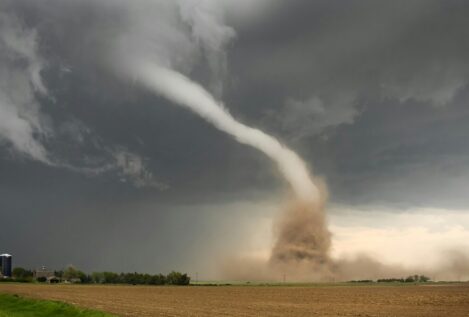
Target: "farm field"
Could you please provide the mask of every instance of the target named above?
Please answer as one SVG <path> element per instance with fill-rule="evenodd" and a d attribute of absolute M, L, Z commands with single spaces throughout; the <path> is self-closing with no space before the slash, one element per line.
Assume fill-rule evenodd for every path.
<path fill-rule="evenodd" d="M 81 307 L 101 310 L 123 316 L 446 316 L 469 316 L 469 284 L 460 283 L 445 285 L 421 285 L 399 286 L 376 285 L 274 286 L 198 286 L 180 287 L 92 285 L 49 285 L 27 284 L 0 284 L 0 293 L 12 293 L 34 298 L 64 301 Z"/>

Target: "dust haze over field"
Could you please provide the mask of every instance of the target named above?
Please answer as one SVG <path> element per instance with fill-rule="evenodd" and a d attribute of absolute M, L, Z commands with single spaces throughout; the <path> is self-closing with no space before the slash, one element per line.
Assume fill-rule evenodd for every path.
<path fill-rule="evenodd" d="M 53 0 L 41 5 L 25 1 L 0 0 L 4 5 L 1 10 L 0 65 L 9 75 L 0 75 L 0 138 L 10 156 L 16 155 L 33 164 L 40 162 L 59 173 L 72 173 L 70 189 L 80 188 L 91 179 L 103 180 L 102 191 L 109 190 L 107 201 L 100 202 L 92 190 L 85 199 L 71 199 L 71 209 L 67 200 L 55 210 L 70 209 L 70 221 L 79 221 L 80 212 L 91 212 L 91 218 L 109 213 L 115 219 L 130 217 L 130 208 L 115 202 L 114 197 L 144 205 L 157 201 L 155 209 L 176 206 L 189 197 L 183 213 L 190 214 L 191 201 L 217 202 L 216 191 L 220 185 L 230 195 L 230 178 L 217 174 L 222 170 L 233 177 L 241 169 L 240 186 L 248 189 L 232 194 L 231 200 L 242 200 L 245 194 L 262 188 L 260 198 L 278 203 L 267 254 L 260 258 L 243 255 L 243 242 L 223 243 L 223 236 L 217 238 L 226 253 L 217 265 L 223 279 L 279 279 L 327 281 L 401 276 L 417 273 L 451 279 L 469 278 L 468 261 L 464 243 L 435 250 L 439 261 L 426 268 L 381 260 L 379 255 L 353 250 L 354 254 L 334 254 L 337 244 L 328 219 L 329 199 L 353 206 L 381 200 L 382 192 L 390 193 L 399 211 L 401 196 L 412 202 L 403 188 L 419 178 L 415 193 L 429 205 L 434 203 L 421 185 L 429 186 L 428 191 L 443 194 L 436 181 L 426 182 L 436 163 L 425 158 L 444 161 L 433 149 L 433 139 L 453 164 L 447 182 L 455 188 L 446 198 L 451 210 L 465 209 L 461 191 L 465 183 L 454 169 L 465 170 L 467 159 L 464 144 L 464 124 L 459 129 L 454 122 L 468 115 L 465 101 L 468 70 L 464 67 L 466 42 L 455 48 L 457 32 L 452 42 L 439 34 L 434 35 L 447 45 L 422 59 L 422 50 L 434 41 L 418 34 L 443 8 L 458 21 L 457 4 L 439 7 L 439 1 L 416 1 L 403 11 L 388 4 L 393 15 L 369 2 L 373 10 L 363 10 L 363 3 L 329 4 L 329 10 L 321 11 L 321 0 L 310 6 L 301 0 L 289 6 L 273 0 L 245 1 L 188 0 L 168 1 L 88 1 L 63 3 Z M 251 152 L 222 167 L 217 166 L 220 156 L 233 141 L 252 147 L 267 157 L 258 157 Z M 455 130 L 441 134 L 442 141 L 432 134 L 440 117 Z M 466 237 L 467 227 L 458 232 L 457 222 L 442 228 L 446 235 Z M 154 229 L 142 218 L 142 226 L 148 226 L 148 235 L 157 234 L 165 225 L 156 220 Z M 386 120 L 396 115 L 391 106 L 410 112 L 403 122 L 398 115 L 389 125 Z M 213 138 L 214 146 L 197 152 L 197 145 L 206 138 Z M 399 45 L 395 58 L 387 55 L 387 45 Z M 176 105 L 197 115 L 197 120 L 171 107 Z M 82 200 L 97 209 L 103 205 L 108 212 L 88 211 Z M 192 266 L 191 257 L 173 256 L 188 267 Z M 361 21 L 382 21 L 377 31 Z M 96 233 L 105 227 L 118 236 L 119 229 L 96 225 Z M 191 241 L 202 235 L 196 231 L 181 241 Z M 231 154 L 248 151 L 245 146 L 233 148 Z M 291 21 L 289 12 L 299 16 L 298 25 Z M 404 171 L 419 173 L 407 181 Z M 452 206 L 452 194 L 459 199 L 459 205 Z M 129 236 L 136 237 L 140 234 L 136 226 Z M 349 28 L 333 23 L 337 17 Z M 445 137 L 456 144 L 449 150 Z M 144 236 L 132 243 L 151 241 Z M 87 106 L 94 102 L 102 104 L 102 108 Z M 121 121 L 107 119 L 118 113 Z M 403 21 L 396 27 L 394 14 Z M 200 128 L 199 118 L 210 125 Z M 401 44 L 398 39 L 413 30 Z M 201 129 L 202 138 L 190 128 Z M 182 168 L 181 160 L 194 167 Z M 257 167 L 244 169 L 254 160 Z M 229 67 L 231 57 L 238 67 Z M 152 121 L 152 111 L 161 111 Z M 178 249 L 169 243 L 163 249 Z M 115 250 L 102 244 L 102 250 Z M 314 18 L 302 16 L 308 11 Z M 153 247 L 148 243 L 145 255 Z M 180 253 L 192 248 L 183 246 Z M 327 147 L 335 141 L 337 148 Z M 361 35 L 366 29 L 367 41 Z M 374 190 L 376 197 L 367 197 Z M 415 117 L 417 122 L 405 122 Z M 167 156 L 166 164 L 159 160 Z"/>

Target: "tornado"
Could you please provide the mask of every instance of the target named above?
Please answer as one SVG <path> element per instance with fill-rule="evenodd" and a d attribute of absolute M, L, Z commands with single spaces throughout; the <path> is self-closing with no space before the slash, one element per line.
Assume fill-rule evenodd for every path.
<path fill-rule="evenodd" d="M 271 253 L 270 264 L 284 271 L 299 264 L 314 269 L 328 262 L 328 252 L 330 247 L 331 235 L 327 228 L 324 210 L 324 205 L 327 195 L 325 188 L 314 182 L 304 161 L 293 151 L 281 143 L 275 138 L 258 129 L 250 127 L 236 120 L 228 111 L 221 102 L 217 101 L 207 90 L 181 73 L 151 61 L 140 60 L 132 62 L 129 69 L 131 77 L 149 90 L 197 114 L 218 129 L 232 136 L 239 142 L 255 148 L 264 153 L 274 162 L 285 179 L 291 187 L 293 195 L 285 211 L 276 223 L 275 233 L 276 241 Z"/>

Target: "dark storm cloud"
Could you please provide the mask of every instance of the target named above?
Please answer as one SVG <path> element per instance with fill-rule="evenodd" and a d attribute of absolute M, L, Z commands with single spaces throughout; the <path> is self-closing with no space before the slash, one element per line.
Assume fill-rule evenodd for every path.
<path fill-rule="evenodd" d="M 317 133 L 322 128 L 340 123 L 334 117 L 342 118 L 342 122 L 348 122 L 360 113 L 357 97 L 392 96 L 400 100 L 415 99 L 431 105 L 440 106 L 450 102 L 456 91 L 466 83 L 468 70 L 466 58 L 469 48 L 465 23 L 466 6 L 462 2 L 414 1 L 346 1 L 293 1 L 279 9 L 272 17 L 259 21 L 256 30 L 240 30 L 237 44 L 230 53 L 232 67 L 243 75 L 243 84 L 248 77 L 258 90 L 279 90 L 280 106 L 286 108 L 279 114 L 280 122 L 284 116 L 293 116 L 288 110 L 296 111 L 299 124 L 287 123 L 285 129 Z M 303 102 L 304 108 L 293 103 L 287 100 Z M 243 85 L 240 90 L 249 90 L 250 85 Z M 271 105 L 263 105 L 267 110 L 271 110 Z M 261 104 L 254 111 L 260 111 Z M 305 117 L 311 121 L 308 125 Z"/>
<path fill-rule="evenodd" d="M 469 202 L 462 191 L 467 184 L 468 151 L 465 138 L 469 133 L 467 104 L 469 4 L 456 1 L 274 1 L 258 8 L 248 17 L 245 10 L 227 12 L 227 23 L 238 32 L 226 49 L 227 72 L 223 75 L 223 66 L 214 66 L 199 47 L 181 45 L 181 69 L 222 96 L 233 115 L 244 122 L 266 129 L 299 151 L 317 173 L 328 179 L 334 201 L 359 204 L 372 203 L 464 207 Z M 40 253 L 55 266 L 67 264 L 63 257 L 51 258 L 54 249 L 67 250 L 69 261 L 90 268 L 95 265 L 118 270 L 133 270 L 134 264 L 126 264 L 110 241 L 122 232 L 129 250 L 140 240 L 156 241 L 155 253 L 170 246 L 183 251 L 191 248 L 189 236 L 197 236 L 213 216 L 181 204 L 224 203 L 241 199 L 255 199 L 280 190 L 284 185 L 264 156 L 235 142 L 194 115 L 144 91 L 109 70 L 107 58 L 114 40 L 130 25 L 125 8 L 107 1 L 0 1 L 0 11 L 21 21 L 26 30 L 35 30 L 37 37 L 37 55 L 45 60 L 41 77 L 48 92 L 47 96 L 35 95 L 35 99 L 53 134 L 45 139 L 31 133 L 54 158 L 78 168 L 100 168 L 112 165 L 111 171 L 104 173 L 81 173 L 45 165 L 14 155 L 6 144 L 0 150 L 0 208 L 6 222 L 20 225 L 0 231 L 1 249 L 13 245 L 12 253 L 17 253 L 32 241 L 41 241 L 30 257 L 23 253 L 21 262 L 31 265 Z M 87 262 L 74 253 L 91 244 L 96 248 Z M 191 26 L 178 15 L 176 29 L 190 37 Z M 177 236 L 188 244 L 175 246 L 158 241 L 168 241 Z M 173 255 L 160 269 L 169 269 L 179 258 Z M 152 246 L 147 245 L 130 252 L 149 254 Z M 213 80 L 224 77 L 222 90 Z M 145 229 L 134 235 L 141 224 L 146 223 Z M 191 220 L 196 228 L 186 232 Z M 143 181 L 156 186 L 137 186 Z"/>
<path fill-rule="evenodd" d="M 469 118 L 469 111 L 467 104 L 468 91 L 464 90 L 457 94 L 452 103 L 442 108 L 428 107 L 428 104 L 408 102 L 400 105 L 394 100 L 383 101 L 380 106 L 367 108 L 357 119 L 353 127 L 343 125 L 329 135 L 327 141 L 310 141 L 317 145 L 316 150 L 323 153 L 315 155 L 317 165 L 323 166 L 328 179 L 333 188 L 332 194 L 335 199 L 350 203 L 389 203 L 404 206 L 437 206 L 441 207 L 466 208 L 469 201 L 464 193 L 467 183 L 467 168 L 469 152 L 465 144 L 469 131 L 465 123 Z M 333 167 L 329 162 L 334 157 Z M 331 147 L 331 142 L 337 145 Z"/>
<path fill-rule="evenodd" d="M 468 151 L 464 145 L 464 138 L 468 131 L 464 123 L 467 118 L 465 98 L 467 94 L 469 45 L 465 16 L 469 10 L 466 3 L 458 1 L 293 1 L 278 7 L 276 11 L 258 21 L 254 29 L 238 28 L 238 39 L 230 54 L 230 67 L 237 70 L 233 75 L 233 106 L 254 122 L 260 121 L 267 130 L 296 145 L 298 150 L 311 161 L 314 169 L 328 179 L 332 197 L 346 202 L 365 203 L 372 201 L 404 204 L 436 204 L 463 207 L 468 204 L 461 194 L 465 181 L 455 181 L 445 166 L 451 164 L 451 170 L 465 171 Z M 441 171 L 436 177 L 435 169 Z"/>

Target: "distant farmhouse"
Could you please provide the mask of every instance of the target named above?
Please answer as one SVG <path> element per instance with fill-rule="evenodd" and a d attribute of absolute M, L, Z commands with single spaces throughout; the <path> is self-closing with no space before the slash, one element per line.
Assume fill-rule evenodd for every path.
<path fill-rule="evenodd" d="M 56 272 L 49 270 L 44 266 L 42 266 L 42 267 L 33 271 L 33 278 L 38 281 L 43 282 L 52 283 L 50 284 L 57 283 L 79 283 L 82 281 L 78 278 L 76 278 L 64 277 L 62 272 L 57 277 Z"/>
<path fill-rule="evenodd" d="M 4 278 L 8 278 L 12 277 L 12 256 L 9 254 L 1 254 L 0 257 L 0 275 Z"/>
<path fill-rule="evenodd" d="M 33 278 L 39 281 L 41 281 L 51 283 L 56 283 L 60 282 L 60 279 L 59 278 L 55 276 L 54 272 L 49 270 L 44 266 L 43 265 L 40 269 L 36 269 L 33 273 Z"/>
<path fill-rule="evenodd" d="M 54 276 L 54 272 L 49 270 L 44 266 L 41 267 L 41 268 L 34 270 L 33 275 L 34 278 L 37 279 L 44 278 L 48 278 Z"/>

